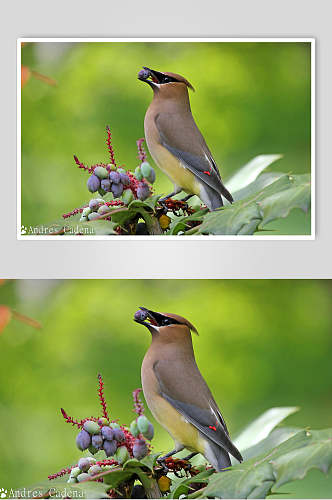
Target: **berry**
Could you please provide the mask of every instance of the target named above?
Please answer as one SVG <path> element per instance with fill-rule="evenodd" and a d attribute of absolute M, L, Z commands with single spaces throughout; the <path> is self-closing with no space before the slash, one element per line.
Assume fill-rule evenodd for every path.
<path fill-rule="evenodd" d="M 103 206 L 100 206 L 98 210 L 98 214 L 103 215 L 110 212 L 111 211 L 111 207 L 110 207 L 106 205 L 101 205 Z"/>
<path fill-rule="evenodd" d="M 89 433 L 85 430 L 81 430 L 83 431 L 80 431 L 78 435 L 77 434 L 76 443 L 77 447 L 82 451 L 86 449 L 90 446 L 91 442 L 91 438 Z"/>
<path fill-rule="evenodd" d="M 113 194 L 115 198 L 119 198 L 122 195 L 123 191 L 123 185 L 121 184 L 112 184 L 112 185 L 111 189 Z"/>
<path fill-rule="evenodd" d="M 85 207 L 82 212 L 82 216 L 87 217 L 91 212 L 92 211 L 90 207 Z"/>
<path fill-rule="evenodd" d="M 143 433 L 144 437 L 149 440 L 152 440 L 154 436 L 154 428 L 152 424 L 153 423 L 149 423 L 148 429 L 147 431 Z"/>
<path fill-rule="evenodd" d="M 120 425 L 116 422 L 112 422 L 108 425 L 113 429 L 120 428 Z"/>
<path fill-rule="evenodd" d="M 112 456 L 114 455 L 117 449 L 117 443 L 115 440 L 109 441 L 110 440 L 105 440 L 103 444 L 103 448 L 105 452 L 107 457 Z"/>
<path fill-rule="evenodd" d="M 119 184 L 121 180 L 121 178 L 120 174 L 116 171 L 111 171 L 109 175 L 109 179 L 110 179 L 112 183 L 117 184 Z"/>
<path fill-rule="evenodd" d="M 114 431 L 108 426 L 103 426 L 101 430 L 101 432 L 103 436 L 106 440 L 112 441 L 114 438 Z"/>
<path fill-rule="evenodd" d="M 131 422 L 130 428 L 130 432 L 131 432 L 133 436 L 137 437 L 139 434 L 139 429 L 138 429 L 136 421 L 135 420 Z M 137 319 L 136 316 L 137 313 L 135 313 L 135 319 Z M 141 312 L 143 311 L 139 311 L 137 312 Z"/>
<path fill-rule="evenodd" d="M 170 224 L 171 220 L 166 214 L 162 214 L 159 218 L 159 224 L 162 230 L 163 228 L 164 230 L 168 228 Z"/>
<path fill-rule="evenodd" d="M 146 80 L 149 76 L 150 74 L 148 70 L 144 69 L 143 69 L 139 71 L 138 76 L 139 79 Z"/>
<path fill-rule="evenodd" d="M 108 426 L 109 423 L 107 419 L 108 418 L 102 417 L 98 419 L 98 424 L 104 426 Z"/>
<path fill-rule="evenodd" d="M 90 200 L 89 204 L 90 212 L 91 214 L 91 211 L 97 211 L 99 206 L 99 201 L 96 199 L 91 199 L 93 200 Z M 89 213 L 87 214 L 88 216 L 89 214 Z"/>
<path fill-rule="evenodd" d="M 110 192 L 111 188 L 111 181 L 108 179 L 103 179 L 101 182 L 101 188 L 106 192 Z"/>
<path fill-rule="evenodd" d="M 82 471 L 81 470 L 79 467 L 74 467 L 71 471 L 70 473 L 70 477 L 76 478 Z"/>
<path fill-rule="evenodd" d="M 138 417 L 137 421 L 137 425 L 140 432 L 144 434 L 144 433 L 148 431 L 149 425 L 150 423 L 148 419 L 143 415 L 142 415 Z"/>
<path fill-rule="evenodd" d="M 148 178 L 150 174 L 153 169 L 152 168 L 148 162 L 143 162 L 140 166 L 141 171 L 144 178 Z"/>
<path fill-rule="evenodd" d="M 114 456 L 116 460 L 117 460 L 119 464 L 124 464 L 130 457 L 127 449 L 126 446 L 120 446 L 116 451 L 115 455 Z"/>
<path fill-rule="evenodd" d="M 99 434 L 100 432 L 100 427 L 97 422 L 91 421 L 92 420 L 87 420 L 84 424 L 83 426 L 84 430 L 88 432 L 90 434 Z"/>
<path fill-rule="evenodd" d="M 142 321 L 146 320 L 148 316 L 146 312 L 141 310 L 137 310 L 134 315 L 134 319 Z M 134 421 L 136 425 L 137 427 L 137 422 L 135 421 Z M 138 432 L 140 432 L 139 430 Z"/>
<path fill-rule="evenodd" d="M 130 184 L 130 180 L 127 174 L 125 173 L 120 173 L 120 179 L 121 183 L 125 186 L 129 186 Z"/>
<path fill-rule="evenodd" d="M 137 180 L 141 181 L 143 178 L 143 176 L 139 165 L 138 168 L 137 166 L 134 172 L 134 174 Z"/>
<path fill-rule="evenodd" d="M 93 435 L 92 438 L 92 446 L 97 449 L 101 449 L 103 445 L 103 439 L 101 435 Z"/>
<path fill-rule="evenodd" d="M 137 198 L 143 201 L 150 196 L 150 190 L 147 184 L 143 182 L 141 182 L 137 190 Z"/>
<path fill-rule="evenodd" d="M 126 204 L 124 205 L 129 205 L 134 198 L 133 194 L 131 190 L 132 189 L 126 189 L 125 191 L 124 189 L 122 196 L 122 201 Z"/>
<path fill-rule="evenodd" d="M 89 478 L 90 478 L 89 474 L 85 473 L 81 473 L 81 474 L 77 476 L 77 481 L 80 482 L 81 482 Z"/>
<path fill-rule="evenodd" d="M 113 430 L 114 435 L 114 439 L 119 442 L 121 442 L 125 441 L 125 435 L 122 429 L 118 428 Z"/>
<path fill-rule="evenodd" d="M 155 171 L 151 166 L 151 169 L 150 173 L 148 177 L 145 178 L 152 184 L 154 183 L 156 179 L 156 175 Z"/>
<path fill-rule="evenodd" d="M 98 177 L 100 180 L 108 178 L 109 174 L 106 168 L 99 166 L 94 169 L 94 175 Z"/>
<path fill-rule="evenodd" d="M 78 462 L 78 468 L 79 468 L 81 472 L 85 472 L 89 469 L 91 464 L 90 463 L 88 459 L 89 458 L 82 457 L 84 458 L 80 458 L 80 460 Z"/>
<path fill-rule="evenodd" d="M 81 222 L 85 222 L 89 219 L 88 218 L 82 215 L 81 216 L 79 220 Z"/>
<path fill-rule="evenodd" d="M 67 479 L 67 483 L 76 483 L 77 482 L 76 478 L 70 476 L 68 480 Z"/>
<path fill-rule="evenodd" d="M 94 220 L 98 218 L 99 216 L 100 215 L 96 212 L 92 212 L 92 213 L 88 215 L 88 220 L 91 221 L 89 220 Z"/>
<path fill-rule="evenodd" d="M 102 468 L 98 465 L 93 465 L 93 467 L 92 465 L 88 471 L 89 475 L 95 475 L 100 473 L 103 472 Z"/>
<path fill-rule="evenodd" d="M 87 183 L 88 190 L 93 193 L 97 191 L 100 187 L 100 182 L 99 178 L 95 175 L 91 175 L 88 180 Z"/>
<path fill-rule="evenodd" d="M 145 457 L 148 453 L 148 449 L 145 441 L 141 439 L 136 439 L 133 448 L 133 456 L 137 459 L 141 459 Z"/>

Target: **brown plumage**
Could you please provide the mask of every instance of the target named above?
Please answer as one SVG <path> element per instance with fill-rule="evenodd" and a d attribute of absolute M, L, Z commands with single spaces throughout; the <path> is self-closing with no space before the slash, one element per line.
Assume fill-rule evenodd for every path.
<path fill-rule="evenodd" d="M 186 448 L 195 453 L 202 453 L 217 471 L 231 464 L 229 453 L 241 461 L 242 457 L 230 439 L 226 424 L 208 386 L 200 373 L 195 360 L 191 336 L 191 331 L 197 333 L 195 327 L 186 319 L 174 314 L 153 312 L 145 308 L 141 308 L 146 319 L 136 318 L 137 322 L 146 326 L 152 334 L 152 342 L 143 360 L 141 373 L 142 379 L 142 385 L 146 401 L 153 415 L 174 439 L 175 447 L 166 457 Z"/>
<path fill-rule="evenodd" d="M 157 164 L 174 183 L 174 191 L 168 197 L 178 193 L 183 190 L 189 194 L 186 199 L 195 194 L 212 210 L 223 206 L 222 195 L 231 203 L 233 198 L 223 184 L 217 165 L 207 145 L 192 116 L 189 99 L 188 88 L 194 90 L 191 84 L 183 76 L 169 72 L 163 73 L 146 68 L 139 73 L 139 79 L 147 83 L 152 87 L 154 96 L 145 116 L 144 127 L 147 144 L 152 157 Z"/>

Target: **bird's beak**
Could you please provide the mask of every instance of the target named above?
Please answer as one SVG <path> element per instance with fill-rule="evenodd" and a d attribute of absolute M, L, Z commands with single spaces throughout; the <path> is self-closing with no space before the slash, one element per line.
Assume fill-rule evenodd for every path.
<path fill-rule="evenodd" d="M 160 321 L 162 317 L 163 316 L 158 313 L 154 312 L 143 307 L 138 308 L 142 311 L 142 313 L 141 317 L 138 317 L 137 312 L 134 317 L 134 321 L 147 327 L 151 332 L 152 334 L 152 331 L 157 331 L 160 325 Z"/>
<path fill-rule="evenodd" d="M 142 68 L 144 69 L 140 71 L 138 75 L 138 79 L 149 84 L 151 87 L 158 85 L 162 80 L 165 75 L 162 73 L 152 69 L 145 67 Z"/>

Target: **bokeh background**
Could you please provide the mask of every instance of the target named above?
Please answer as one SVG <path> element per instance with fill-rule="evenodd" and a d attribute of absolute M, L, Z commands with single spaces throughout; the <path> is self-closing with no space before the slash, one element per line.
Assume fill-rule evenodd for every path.
<path fill-rule="evenodd" d="M 40 321 L 44 327 L 38 331 L 13 319 L 2 332 L 0 338 L 0 400 L 1 450 L 0 485 L 6 489 L 32 485 L 81 457 L 75 445 L 76 430 L 64 421 L 60 413 L 61 406 L 72 416 L 80 418 L 99 414 L 100 407 L 96 392 L 98 371 L 102 373 L 106 385 L 105 391 L 112 417 L 128 425 L 133 418 L 131 392 L 140 385 L 140 365 L 150 341 L 148 330 L 132 321 L 133 315 L 140 305 L 159 311 L 176 312 L 190 319 L 201 334 L 193 339 L 198 364 L 224 414 L 233 437 L 249 422 L 270 407 L 300 405 L 301 411 L 286 420 L 288 425 L 307 426 L 316 429 L 331 427 L 332 403 L 331 359 L 332 355 L 332 282 L 326 280 L 44 280 L 6 281 L 0 288 L 0 304 L 5 304 Z M 326 477 L 320 471 L 312 471 L 305 480 L 285 485 L 280 491 L 289 492 L 280 498 L 330 498 L 332 487 L 332 474 Z M 172 444 L 171 438 L 147 413 L 155 424 L 156 435 L 153 443 L 156 451 L 168 451 Z"/>
<path fill-rule="evenodd" d="M 54 88 L 35 78 L 30 78 L 22 89 L 22 222 L 26 227 L 52 223 L 68 212 L 90 199 L 86 186 L 87 174 L 78 170 L 73 161 L 73 153 L 87 165 L 107 160 L 105 145 L 105 125 L 110 124 L 117 161 L 133 170 L 137 165 L 136 140 L 144 135 L 143 123 L 145 112 L 152 98 L 151 88 L 137 79 L 137 74 L 143 65 L 159 70 L 183 74 L 197 90 L 190 95 L 193 114 L 215 157 L 224 181 L 251 159 L 260 154 L 283 153 L 285 158 L 269 168 L 285 172 L 306 173 L 310 171 L 310 43 L 186 43 L 120 42 L 64 43 L 44 42 L 40 43 L 26 43 L 22 49 L 22 63 L 31 69 L 57 80 L 58 86 Z M 272 234 L 310 234 L 310 217 L 295 209 L 287 219 L 272 223 L 267 227 L 276 231 Z M 170 193 L 171 183 L 159 169 L 157 173 L 156 193 Z"/>

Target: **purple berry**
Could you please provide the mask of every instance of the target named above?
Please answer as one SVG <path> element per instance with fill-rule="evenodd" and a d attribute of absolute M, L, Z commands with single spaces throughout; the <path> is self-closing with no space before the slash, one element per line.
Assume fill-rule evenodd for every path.
<path fill-rule="evenodd" d="M 144 69 L 140 70 L 138 74 L 138 78 L 142 80 L 145 80 L 149 77 L 150 73 L 148 70 Z"/>
<path fill-rule="evenodd" d="M 88 180 L 87 183 L 88 190 L 93 193 L 97 191 L 100 187 L 100 182 L 99 178 L 95 175 L 91 175 Z"/>
<path fill-rule="evenodd" d="M 108 179 L 103 179 L 101 182 L 101 187 L 104 191 L 109 192 L 110 192 L 111 188 L 111 181 Z"/>
<path fill-rule="evenodd" d="M 103 426 L 101 430 L 102 436 L 103 434 L 104 439 L 111 441 L 114 439 L 114 431 L 108 426 Z"/>
<path fill-rule="evenodd" d="M 115 454 L 117 447 L 117 442 L 114 440 L 111 441 L 105 440 L 103 444 L 103 448 L 105 452 L 107 457 L 112 456 Z"/>
<path fill-rule="evenodd" d="M 145 441 L 140 439 L 136 439 L 134 443 L 133 450 L 133 456 L 137 459 L 141 459 L 145 457 L 148 453 L 148 449 Z"/>
<path fill-rule="evenodd" d="M 136 311 L 134 315 L 134 319 L 141 321 L 142 321 L 146 320 L 148 315 L 147 314 L 145 311 L 139 310 L 137 311 Z"/>
<path fill-rule="evenodd" d="M 127 174 L 123 173 L 120 173 L 120 177 L 121 183 L 125 186 L 129 186 L 130 184 L 130 180 Z"/>
<path fill-rule="evenodd" d="M 121 442 L 125 441 L 125 435 L 121 428 L 118 428 L 113 430 L 114 435 L 114 439 L 119 442 Z"/>
<path fill-rule="evenodd" d="M 112 184 L 111 190 L 115 198 L 119 198 L 122 195 L 123 191 L 123 184 Z"/>
<path fill-rule="evenodd" d="M 78 460 L 78 465 L 79 469 L 83 472 L 87 472 L 91 465 L 89 459 L 84 457 L 85 458 L 80 458 L 79 462 Z"/>
<path fill-rule="evenodd" d="M 147 184 L 143 182 L 141 182 L 137 190 L 137 198 L 143 201 L 150 196 L 150 190 Z"/>
<path fill-rule="evenodd" d="M 112 183 L 117 184 L 119 184 L 121 180 L 121 177 L 119 173 L 115 171 L 111 171 L 109 175 L 109 177 Z"/>
<path fill-rule="evenodd" d="M 91 442 L 91 438 L 89 433 L 85 430 L 81 430 L 83 431 L 80 431 L 78 435 L 77 434 L 76 443 L 77 447 L 82 451 L 86 449 L 90 446 Z"/>
<path fill-rule="evenodd" d="M 97 449 L 101 449 L 103 445 L 103 439 L 101 435 L 93 435 L 92 438 L 92 446 Z"/>
<path fill-rule="evenodd" d="M 89 207 L 91 211 L 97 211 L 99 206 L 99 204 L 98 200 L 95 199 L 91 199 L 89 203 Z"/>

